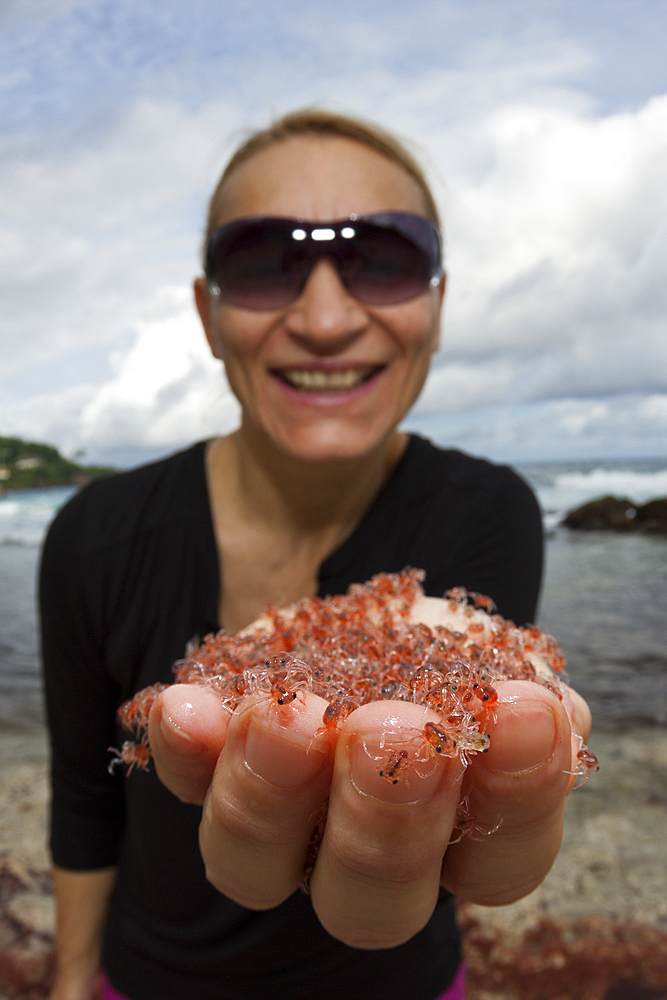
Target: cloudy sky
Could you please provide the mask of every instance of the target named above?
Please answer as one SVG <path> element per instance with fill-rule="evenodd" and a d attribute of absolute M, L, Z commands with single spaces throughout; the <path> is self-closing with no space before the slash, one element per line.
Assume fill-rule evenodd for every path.
<path fill-rule="evenodd" d="M 424 394 L 407 425 L 474 453 L 511 461 L 667 455 L 667 0 L 227 0 L 0 0 L 0 432 L 53 443 L 67 454 L 126 466 L 234 426 L 237 412 L 217 363 L 210 359 L 190 300 L 207 197 L 229 151 L 246 130 L 294 106 L 314 103 L 376 119 L 413 141 L 432 178 L 446 222 L 448 289 L 442 345 Z"/>

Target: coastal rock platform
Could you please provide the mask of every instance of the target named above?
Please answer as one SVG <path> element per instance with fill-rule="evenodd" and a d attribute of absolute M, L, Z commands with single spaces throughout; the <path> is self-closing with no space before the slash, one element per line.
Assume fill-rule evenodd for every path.
<path fill-rule="evenodd" d="M 646 533 L 667 534 L 667 497 L 657 498 L 640 505 L 627 498 L 609 495 L 591 501 L 570 511 L 563 519 L 561 523 L 567 527 L 578 530 L 611 530 L 619 532 L 637 531 Z"/>

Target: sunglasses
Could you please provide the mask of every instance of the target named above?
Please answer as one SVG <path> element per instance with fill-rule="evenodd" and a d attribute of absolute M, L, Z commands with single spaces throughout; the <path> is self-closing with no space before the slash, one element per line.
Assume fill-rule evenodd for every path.
<path fill-rule="evenodd" d="M 210 291 L 226 303 L 254 310 L 270 310 L 285 307 L 298 298 L 316 261 L 324 257 L 333 263 L 345 288 L 356 299 L 367 304 L 384 306 L 404 302 L 438 285 L 443 276 L 441 236 L 435 225 L 425 217 L 406 212 L 383 212 L 331 222 L 306 222 L 290 218 L 262 216 L 237 219 L 213 231 L 206 244 L 205 271 Z"/>

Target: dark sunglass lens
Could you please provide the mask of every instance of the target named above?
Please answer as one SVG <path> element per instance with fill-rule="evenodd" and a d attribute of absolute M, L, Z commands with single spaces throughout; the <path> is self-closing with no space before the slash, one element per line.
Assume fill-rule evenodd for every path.
<path fill-rule="evenodd" d="M 325 226 L 274 218 L 245 219 L 230 223 L 213 233 L 209 241 L 206 270 L 210 286 L 225 302 L 250 309 L 267 310 L 283 308 L 299 297 L 314 261 L 323 255 L 335 263 L 350 294 L 368 304 L 387 305 L 406 301 L 427 291 L 433 278 L 440 273 L 440 244 L 436 229 L 426 218 L 408 213 L 389 212 Z"/>
<path fill-rule="evenodd" d="M 293 251 L 290 227 L 280 222 L 259 221 L 234 228 L 232 223 L 227 233 L 221 229 L 219 244 L 211 243 L 207 271 L 209 279 L 217 289 L 221 299 L 234 305 L 257 310 L 266 310 L 283 307 L 298 295 L 303 278 Z"/>
<path fill-rule="evenodd" d="M 345 278 L 351 293 L 363 301 L 377 305 L 392 304 L 408 300 L 424 292 L 429 288 L 433 272 L 433 261 L 426 252 L 396 229 L 371 223 L 357 223 L 358 234 L 355 242 L 356 255 L 349 261 Z"/>

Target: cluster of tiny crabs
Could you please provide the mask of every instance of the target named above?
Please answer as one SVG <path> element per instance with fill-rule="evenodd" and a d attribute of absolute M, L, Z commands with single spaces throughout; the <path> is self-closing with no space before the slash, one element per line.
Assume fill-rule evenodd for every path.
<path fill-rule="evenodd" d="M 423 571 L 411 569 L 398 574 L 378 574 L 367 583 L 352 585 L 346 595 L 326 598 L 307 598 L 287 608 L 269 606 L 258 621 L 242 633 L 208 635 L 200 645 L 193 644 L 175 667 L 175 682 L 204 685 L 220 693 L 223 706 L 230 712 L 242 711 L 245 696 L 263 694 L 281 711 L 312 692 L 328 702 L 318 734 L 338 727 L 353 710 L 371 701 L 396 700 L 412 702 L 432 710 L 438 717 L 396 744 L 397 733 L 387 734 L 381 743 L 378 773 L 395 785 L 408 770 L 441 756 L 458 757 L 465 768 L 471 755 L 488 751 L 491 738 L 485 731 L 498 703 L 496 681 L 510 679 L 527 680 L 544 685 L 561 699 L 561 677 L 565 661 L 554 639 L 536 627 L 520 628 L 496 614 L 491 599 L 458 588 L 445 594 L 450 609 L 466 627 L 449 628 L 412 622 L 409 615 L 416 600 L 422 597 Z M 150 757 L 147 733 L 148 718 L 153 701 L 167 685 L 158 683 L 139 692 L 119 710 L 119 721 L 135 738 L 124 743 L 115 761 L 146 770 Z M 463 795 L 457 816 L 455 838 L 482 831 L 477 827 Z M 576 761 L 579 783 L 599 765 L 583 742 Z M 547 663 L 553 673 L 538 672 L 533 662 L 536 657 Z"/>

